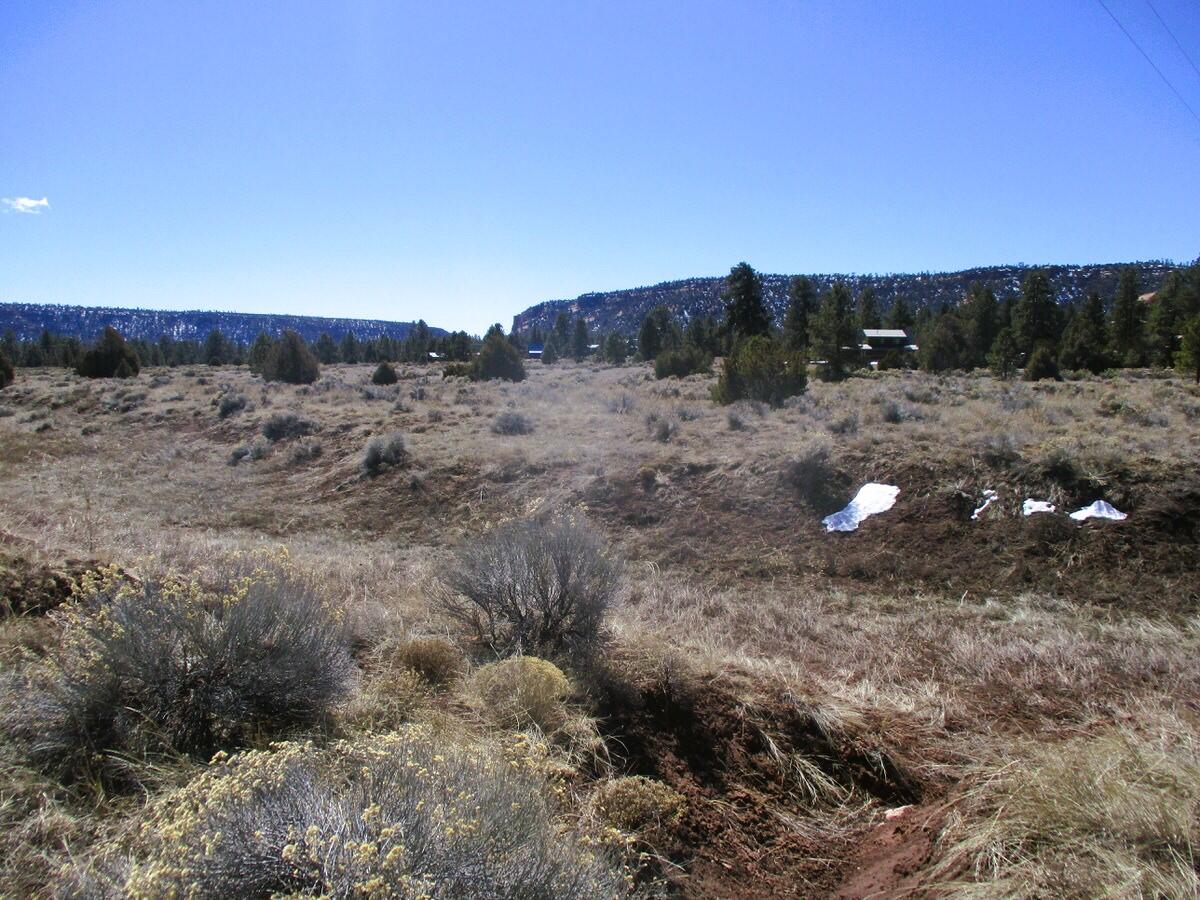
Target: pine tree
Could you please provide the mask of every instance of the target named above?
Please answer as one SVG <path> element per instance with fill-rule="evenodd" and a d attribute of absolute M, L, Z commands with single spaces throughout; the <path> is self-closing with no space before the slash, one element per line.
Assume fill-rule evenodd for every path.
<path fill-rule="evenodd" d="M 587 357 L 589 350 L 589 340 L 587 327 L 585 322 L 581 316 L 575 320 L 574 329 L 572 337 L 572 356 L 577 362 L 581 361 Z"/>
<path fill-rule="evenodd" d="M 986 364 L 987 356 L 999 331 L 999 311 L 997 299 L 990 287 L 976 283 L 971 286 L 968 298 L 967 313 L 969 324 L 970 362 L 973 367 Z"/>
<path fill-rule="evenodd" d="M 828 379 L 839 379 L 845 376 L 848 367 L 856 354 L 857 332 L 855 327 L 851 296 L 844 283 L 838 281 L 824 296 L 812 324 L 812 344 L 815 354 L 824 359 L 823 376 Z"/>
<path fill-rule="evenodd" d="M 219 329 L 213 329 L 208 333 L 203 346 L 203 358 L 206 365 L 213 366 L 220 366 L 228 363 L 229 353 L 226 340 Z"/>
<path fill-rule="evenodd" d="M 782 338 L 787 349 L 793 352 L 802 352 L 808 349 L 810 320 L 815 312 L 817 303 L 815 289 L 811 280 L 804 276 L 795 276 L 788 284 L 788 306 L 784 321 Z"/>
<path fill-rule="evenodd" d="M 558 361 L 559 357 L 555 335 L 552 334 L 550 339 L 545 344 L 540 359 L 543 364 L 552 364 Z"/>
<path fill-rule="evenodd" d="M 614 365 L 622 365 L 626 360 L 628 349 L 626 340 L 621 334 L 614 332 L 609 334 L 604 343 L 603 347 L 605 359 L 610 363 Z"/>
<path fill-rule="evenodd" d="M 1103 320 L 1103 305 L 1098 293 L 1093 292 L 1071 319 L 1063 333 L 1059 355 L 1059 365 L 1069 370 L 1085 370 L 1097 375 L 1108 367 Z"/>
<path fill-rule="evenodd" d="M 14 379 L 14 368 L 12 363 L 2 348 L 0 348 L 0 390 L 13 383 Z"/>
<path fill-rule="evenodd" d="M 998 377 L 1004 379 L 1011 379 L 1019 366 L 1020 354 L 1012 330 L 1006 326 L 999 333 L 988 356 L 988 364 L 994 374 Z"/>
<path fill-rule="evenodd" d="M 1122 269 L 1111 314 L 1110 333 L 1113 351 L 1119 365 L 1130 367 L 1141 365 L 1144 360 L 1143 331 L 1143 311 L 1138 300 L 1138 285 L 1136 269 L 1131 266 Z"/>
<path fill-rule="evenodd" d="M 928 339 L 922 342 L 920 353 L 922 369 L 928 372 L 942 372 L 960 368 L 968 368 L 972 363 L 972 349 L 964 328 L 957 314 L 950 312 L 940 316 Z"/>
<path fill-rule="evenodd" d="M 756 272 L 744 261 L 732 268 L 726 279 L 722 297 L 725 309 L 724 329 L 734 341 L 747 337 L 770 334 L 771 316 L 763 301 L 762 282 Z"/>
<path fill-rule="evenodd" d="M 1014 336 L 1019 352 L 1027 354 L 1031 353 L 1038 342 L 1043 340 L 1056 341 L 1059 334 L 1059 312 L 1047 276 L 1041 270 L 1034 270 L 1027 275 L 1022 285 L 1021 296 L 1013 311 L 1013 326 Z"/>
<path fill-rule="evenodd" d="M 914 318 L 906 300 L 903 296 L 897 296 L 890 309 L 886 321 L 886 327 L 893 329 L 899 329 L 911 334 L 910 330 L 914 324 Z"/>
<path fill-rule="evenodd" d="M 694 316 L 688 323 L 684 336 L 684 344 L 694 347 L 710 356 L 717 356 L 721 350 L 721 338 L 719 325 L 711 315 Z"/>
<path fill-rule="evenodd" d="M 559 311 L 556 317 L 553 328 L 553 334 L 558 342 L 558 347 L 561 351 L 569 345 L 570 329 L 571 325 L 570 320 L 564 311 Z"/>
<path fill-rule="evenodd" d="M 1195 382 L 1200 386 L 1200 314 L 1197 314 L 1187 321 L 1184 328 L 1179 350 L 1176 356 L 1176 365 L 1182 374 L 1194 374 Z"/>
<path fill-rule="evenodd" d="M 860 293 L 857 299 L 857 316 L 859 328 L 864 329 L 879 329 L 881 325 L 881 319 L 874 289 L 867 285 Z"/>
<path fill-rule="evenodd" d="M 485 338 L 479 354 L 473 362 L 471 375 L 472 381 L 500 379 L 517 382 L 525 379 L 526 373 L 520 353 L 506 338 L 502 329 L 498 324 L 492 326 Z"/>
<path fill-rule="evenodd" d="M 1030 355 L 1024 373 L 1024 379 L 1028 381 L 1034 381 L 1051 379 L 1056 380 L 1061 380 L 1059 369 L 1051 344 L 1047 341 L 1038 343 L 1034 350 Z"/>
<path fill-rule="evenodd" d="M 643 360 L 652 360 L 665 350 L 677 349 L 682 343 L 682 338 L 678 324 L 674 320 L 666 306 L 660 305 L 649 311 L 643 321 L 638 333 L 638 355 Z"/>
<path fill-rule="evenodd" d="M 344 363 L 353 364 L 360 361 L 360 348 L 357 340 L 352 331 L 347 331 L 340 343 L 339 350 L 340 359 Z"/>
<path fill-rule="evenodd" d="M 1146 348 L 1148 360 L 1154 366 L 1169 366 L 1173 364 L 1179 341 L 1178 336 L 1180 323 L 1177 307 L 1177 297 L 1181 291 L 1183 279 L 1180 273 L 1174 272 L 1167 279 L 1159 290 L 1155 293 L 1146 323 Z"/>

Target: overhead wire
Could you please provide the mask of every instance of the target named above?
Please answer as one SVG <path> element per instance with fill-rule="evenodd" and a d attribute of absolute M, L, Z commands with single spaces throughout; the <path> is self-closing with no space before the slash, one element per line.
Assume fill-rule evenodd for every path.
<path fill-rule="evenodd" d="M 1145 1 L 1160 23 L 1170 36 L 1181 53 L 1191 66 L 1198 76 L 1200 76 L 1200 69 L 1177 36 L 1164 19 L 1150 0 Z"/>

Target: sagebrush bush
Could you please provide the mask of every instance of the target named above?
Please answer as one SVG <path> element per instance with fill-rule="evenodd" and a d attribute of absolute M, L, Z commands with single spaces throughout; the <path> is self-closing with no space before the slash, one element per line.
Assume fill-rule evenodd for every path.
<path fill-rule="evenodd" d="M 382 361 L 378 365 L 373 374 L 371 380 L 373 384 L 382 386 L 387 385 L 392 385 L 398 383 L 398 375 L 394 367 L 386 361 Z"/>
<path fill-rule="evenodd" d="M 548 791 L 526 744 L 518 740 L 496 750 L 450 745 L 421 728 L 407 727 L 397 732 L 354 742 L 337 742 L 323 750 L 302 742 L 279 745 L 275 750 L 247 752 L 218 763 L 181 790 L 153 806 L 141 830 L 148 838 L 147 852 L 134 863 L 121 892 L 128 896 L 264 897 L 277 896 L 479 898 L 602 898 L 622 893 L 622 871 L 556 822 Z"/>
<path fill-rule="evenodd" d="M 602 823 L 626 832 L 645 833 L 669 831 L 678 825 L 686 809 L 685 797 L 665 783 L 640 776 L 626 776 L 603 782 L 591 797 L 591 808 Z"/>
<path fill-rule="evenodd" d="M 486 715 L 499 725 L 519 729 L 535 726 L 545 732 L 551 732 L 562 726 L 567 717 L 566 700 L 571 688 L 569 681 L 559 668 L 549 661 L 531 656 L 514 656 L 485 665 L 472 674 L 469 686 L 471 693 L 478 699 Z"/>
<path fill-rule="evenodd" d="M 607 553 L 600 539 L 582 520 L 571 515 L 511 521 L 482 536 L 463 542 L 441 577 L 448 589 L 437 600 L 442 612 L 469 629 L 473 638 L 498 653 L 542 652 L 550 654 L 584 652 L 601 639 L 605 617 L 616 596 L 619 580 L 618 567 Z"/>
<path fill-rule="evenodd" d="M 294 412 L 272 414 L 261 427 L 262 433 L 267 440 L 274 442 L 313 434 L 319 428 L 315 422 Z"/>
<path fill-rule="evenodd" d="M 755 336 L 739 342 L 729 356 L 725 358 L 717 385 L 713 388 L 713 397 L 718 403 L 729 404 L 742 399 L 752 399 L 778 407 L 786 398 L 804 393 L 807 385 L 807 362 L 801 354 L 788 350 L 782 343 L 769 337 Z"/>
<path fill-rule="evenodd" d="M 223 420 L 245 409 L 248 403 L 247 399 L 244 395 L 235 393 L 225 393 L 220 398 L 218 404 L 218 417 Z"/>
<path fill-rule="evenodd" d="M 656 379 L 663 379 L 669 377 L 686 377 L 693 374 L 707 373 L 711 371 L 712 361 L 712 356 L 704 351 L 691 345 L 685 345 L 679 349 L 664 351 L 655 358 L 654 369 Z"/>
<path fill-rule="evenodd" d="M 823 441 L 815 441 L 801 448 L 785 465 L 783 475 L 786 482 L 803 502 L 818 511 L 830 509 L 840 503 L 843 484 L 842 474 L 832 462 L 832 450 L 829 444 Z"/>
<path fill-rule="evenodd" d="M 397 431 L 389 435 L 372 438 L 365 449 L 361 465 L 362 471 L 367 475 L 373 477 L 392 467 L 400 466 L 407 461 L 408 457 L 404 436 Z"/>
<path fill-rule="evenodd" d="M 232 560 L 219 587 L 210 589 L 180 577 L 132 585 L 112 569 L 83 576 L 72 605 L 62 619 L 62 649 L 43 662 L 20 671 L 5 682 L 0 730 L 32 766 L 67 779 L 93 773 L 120 780 L 120 758 L 179 753 L 205 758 L 218 749 L 238 746 L 264 735 L 319 723 L 347 692 L 353 665 L 346 632 L 339 614 L 281 559 L 253 556 Z"/>
<path fill-rule="evenodd" d="M 496 416 L 491 425 L 491 431 L 496 434 L 505 436 L 524 435 L 531 434 L 534 430 L 533 424 L 524 414 L 514 411 L 506 411 Z"/>

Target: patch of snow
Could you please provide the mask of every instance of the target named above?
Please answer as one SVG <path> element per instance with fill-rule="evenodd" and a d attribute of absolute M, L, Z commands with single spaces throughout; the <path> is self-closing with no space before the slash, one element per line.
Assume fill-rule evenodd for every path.
<path fill-rule="evenodd" d="M 892 508 L 900 491 L 899 487 L 876 483 L 867 483 L 859 489 L 853 500 L 843 510 L 825 517 L 822 521 L 828 532 L 840 531 L 844 532 L 856 530 L 860 523 L 869 516 L 880 513 Z"/>
<path fill-rule="evenodd" d="M 1077 521 L 1083 521 L 1090 518 L 1099 518 L 1119 521 L 1127 518 L 1127 514 L 1121 512 L 1105 501 L 1099 499 L 1088 506 L 1070 514 L 1070 518 Z"/>
<path fill-rule="evenodd" d="M 977 520 L 980 516 L 998 497 L 998 492 L 991 489 L 985 489 L 983 493 L 984 502 L 979 507 L 975 509 L 972 515 L 972 520 Z"/>
<path fill-rule="evenodd" d="M 1052 513 L 1056 511 L 1055 505 L 1047 501 L 1027 499 L 1023 502 L 1022 509 L 1022 514 L 1027 517 L 1037 513 Z"/>

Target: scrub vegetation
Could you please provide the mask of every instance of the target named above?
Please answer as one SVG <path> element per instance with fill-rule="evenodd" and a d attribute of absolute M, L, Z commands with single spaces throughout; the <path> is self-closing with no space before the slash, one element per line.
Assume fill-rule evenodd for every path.
<path fill-rule="evenodd" d="M 498 336 L 486 372 L 444 375 L 445 362 L 396 364 L 396 383 L 372 378 L 378 362 L 324 363 L 311 384 L 266 379 L 243 366 L 143 367 L 136 379 L 88 378 L 64 368 L 22 368 L 1 397 L 0 452 L 0 894 L 7 896 L 820 896 L 1189 896 L 1196 893 L 1200 813 L 1200 565 L 1200 394 L 1190 372 L 1135 368 L 1098 375 L 1072 368 L 1036 381 L 972 372 L 848 371 L 777 393 L 755 389 L 760 372 L 794 375 L 791 349 L 744 316 L 744 393 L 727 407 L 713 401 L 732 377 L 723 364 L 659 380 L 651 363 L 571 360 L 515 370 Z M 900 487 L 897 505 L 846 534 L 828 534 L 820 522 L 870 480 Z M 1103 498 L 1129 518 L 1075 523 L 1064 514 Z M 1027 498 L 1053 502 L 1056 514 L 1021 515 Z"/>

